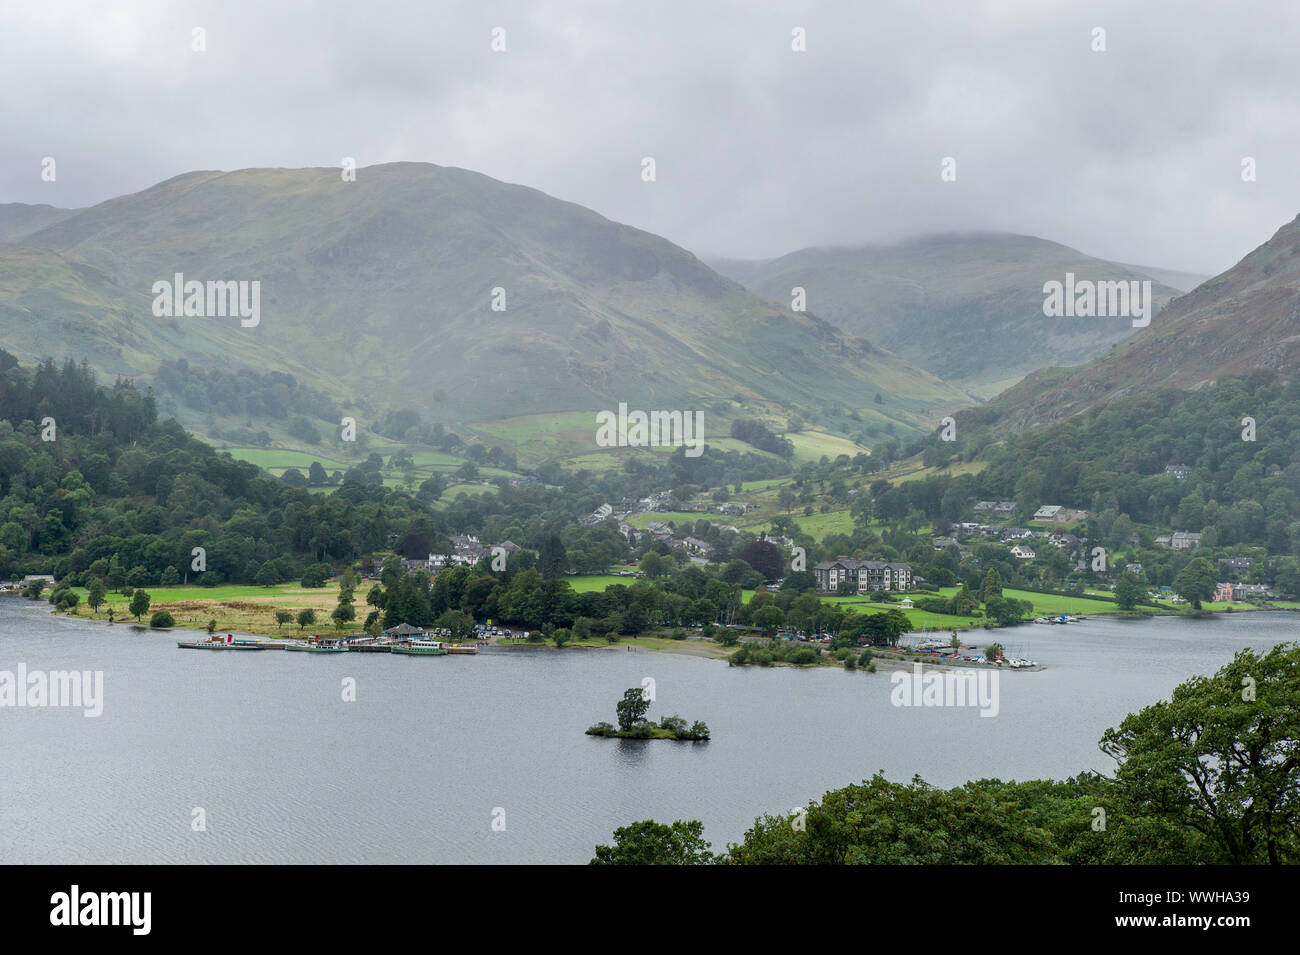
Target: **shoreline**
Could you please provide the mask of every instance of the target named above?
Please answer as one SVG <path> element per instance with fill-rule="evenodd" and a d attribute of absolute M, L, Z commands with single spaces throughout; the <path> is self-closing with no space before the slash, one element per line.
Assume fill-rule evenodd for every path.
<path fill-rule="evenodd" d="M 552 642 L 492 639 L 472 642 L 477 648 L 507 651 L 518 649 L 560 651 L 564 650 L 642 652 L 662 652 L 727 663 L 736 647 L 726 647 L 699 637 L 677 640 L 664 636 L 637 636 L 609 642 L 568 643 L 558 648 Z M 909 670 L 917 661 L 924 666 L 951 670 L 964 669 L 1023 672 L 1039 672 L 1047 668 L 1041 665 L 1014 668 L 960 660 L 936 661 L 919 654 L 920 660 L 912 660 L 907 651 L 890 648 L 871 648 L 876 654 L 874 659 L 879 670 Z M 63 620 L 103 624 L 107 626 L 124 626 L 137 632 L 145 631 L 179 640 L 190 634 L 208 632 L 207 626 L 194 621 L 178 621 L 172 628 L 153 628 L 143 621 L 119 617 L 111 621 L 105 615 L 57 611 L 40 601 L 27 601 L 34 606 L 42 606 L 51 617 Z M 1247 609 L 1222 609 L 1195 614 L 1172 611 L 1162 613 L 1090 612 L 1086 617 L 1140 621 L 1162 618 L 1210 619 L 1249 612 L 1300 612 L 1300 608 L 1269 606 L 1252 606 Z M 328 629 L 294 632 L 218 626 L 211 632 L 246 637 L 291 642 L 315 636 L 337 639 L 340 635 Z M 770 667 L 821 668 L 843 669 L 840 660 L 822 659 L 815 664 L 800 666 L 775 660 Z M 986 627 L 978 625 L 955 627 L 959 631 L 987 630 L 989 634 L 1016 630 L 1020 627 Z M 935 632 L 951 632 L 952 627 L 934 628 Z M 1033 621 L 1026 620 L 1021 626 L 1034 626 Z M 17 593 L 3 595 L 24 599 Z M 157 609 L 167 609 L 163 600 Z"/>

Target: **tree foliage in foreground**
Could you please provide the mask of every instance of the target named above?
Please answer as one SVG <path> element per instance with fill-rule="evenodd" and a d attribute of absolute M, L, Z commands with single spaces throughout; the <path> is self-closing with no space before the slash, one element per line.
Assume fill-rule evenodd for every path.
<path fill-rule="evenodd" d="M 597 845 L 591 865 L 694 865 L 711 863 L 714 857 L 709 851 L 711 844 L 703 839 L 701 821 L 675 821 L 671 824 L 661 824 L 649 819 L 614 830 L 614 846 Z"/>

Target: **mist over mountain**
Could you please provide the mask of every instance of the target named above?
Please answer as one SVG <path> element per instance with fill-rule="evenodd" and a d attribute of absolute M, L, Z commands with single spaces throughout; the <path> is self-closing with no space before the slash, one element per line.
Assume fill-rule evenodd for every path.
<path fill-rule="evenodd" d="M 1056 421 L 1124 397 L 1163 388 L 1193 389 L 1212 386 L 1220 377 L 1246 375 L 1257 369 L 1270 369 L 1288 379 L 1300 364 L 1300 219 L 1296 217 L 1232 268 L 1175 300 L 1145 328 L 1139 330 L 1105 354 L 1078 368 L 1040 370 L 1001 396 L 983 412 L 1000 416 L 1001 427 L 1015 429 Z"/>
<path fill-rule="evenodd" d="M 767 261 L 713 260 L 714 267 L 759 295 L 789 304 L 794 287 L 806 289 L 808 309 L 853 334 L 862 335 L 931 372 L 978 395 L 991 396 L 1040 366 L 1077 364 L 1105 351 L 1134 330 L 1124 318 L 1050 318 L 1043 316 L 1044 282 L 1065 280 L 1067 272 L 1089 281 L 1152 280 L 1152 298 L 1161 306 L 1197 279 L 1184 273 L 1165 273 L 1163 278 L 1147 271 L 1094 258 L 1060 244 L 1031 236 L 996 234 L 963 234 L 922 238 L 890 246 L 809 248 Z"/>

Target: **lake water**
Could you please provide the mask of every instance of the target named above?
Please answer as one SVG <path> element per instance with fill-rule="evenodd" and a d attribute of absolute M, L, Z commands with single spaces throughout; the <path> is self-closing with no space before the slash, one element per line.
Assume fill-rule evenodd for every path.
<path fill-rule="evenodd" d="M 0 671 L 103 670 L 103 714 L 92 719 L 71 708 L 0 708 L 0 863 L 585 863 L 616 827 L 640 819 L 701 819 L 715 850 L 737 840 L 764 811 L 783 812 L 880 769 L 897 782 L 919 774 L 934 785 L 953 786 L 972 778 L 1058 778 L 1114 766 L 1096 747 L 1101 732 L 1194 674 L 1213 672 L 1242 647 L 1264 648 L 1300 638 L 1300 614 L 1255 613 L 1200 620 L 1094 620 L 1067 626 L 1026 626 L 998 634 L 1008 648 L 1047 666 L 1043 672 L 1000 674 L 1000 715 L 985 719 L 973 708 L 907 708 L 891 705 L 889 675 L 829 670 L 730 668 L 723 662 L 667 653 L 533 649 L 485 651 L 474 657 L 415 658 L 380 655 L 180 651 L 173 636 L 50 617 L 46 605 L 0 598 Z M 708 722 L 714 738 L 706 744 L 616 741 L 585 737 L 584 728 L 599 720 L 615 721 L 615 700 L 649 676 L 656 682 L 650 718 L 672 713 Z M 356 702 L 343 702 L 342 680 L 356 679 Z M 207 831 L 192 831 L 194 808 L 204 810 Z"/>

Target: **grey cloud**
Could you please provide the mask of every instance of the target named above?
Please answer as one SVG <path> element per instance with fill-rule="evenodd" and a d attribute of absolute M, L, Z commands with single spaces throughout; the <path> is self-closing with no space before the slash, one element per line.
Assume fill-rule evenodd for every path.
<path fill-rule="evenodd" d="M 413 160 L 465 167 L 536 188 L 661 235 L 702 254 L 759 258 L 809 245 L 882 241 L 929 232 L 1000 230 L 1040 235 L 1110 259 L 1205 272 L 1225 269 L 1300 210 L 1300 180 L 1296 176 L 1299 12 L 1274 3 L 955 3 L 658 3 L 170 3 L 26 5 L 6 12 L 0 44 L 0 200 L 83 206 L 196 169 L 323 165 Z M 38 163 L 48 154 L 60 162 L 57 183 L 41 183 Z M 950 154 L 959 162 L 957 183 L 939 182 L 939 161 Z M 645 154 L 657 158 L 659 182 L 642 183 L 638 165 Z M 1258 160 L 1259 182 L 1242 183 L 1239 162 L 1247 154 Z M 488 45 L 493 26 L 506 28 L 509 52 L 493 55 Z M 190 51 L 191 27 L 208 29 L 208 53 Z M 806 27 L 808 52 L 790 51 L 790 30 Z M 1090 30 L 1106 28 L 1108 52 L 1090 52 Z"/>

